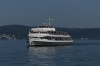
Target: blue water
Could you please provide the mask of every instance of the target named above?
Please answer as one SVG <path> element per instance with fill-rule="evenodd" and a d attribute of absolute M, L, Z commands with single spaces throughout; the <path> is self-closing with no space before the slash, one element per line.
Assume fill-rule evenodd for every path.
<path fill-rule="evenodd" d="M 0 66 L 100 66 L 100 40 L 75 40 L 73 45 L 63 46 L 44 46 L 40 47 L 39 45 L 39 47 L 29 46 L 28 45 L 25 40 L 0 40 Z"/>

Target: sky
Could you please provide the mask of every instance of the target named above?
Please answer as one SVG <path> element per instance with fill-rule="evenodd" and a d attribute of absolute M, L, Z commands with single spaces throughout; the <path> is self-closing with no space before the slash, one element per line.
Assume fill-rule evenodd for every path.
<path fill-rule="evenodd" d="M 59 27 L 72 28 L 100 28 L 100 0 L 0 0 L 0 26 L 7 25 L 17 24 L 21 25 L 32 26 L 37 26 L 42 24 L 43 23 L 49 23 L 46 20 L 50 17 L 51 19 L 55 19 L 51 21 L 51 25 L 55 27 Z"/>

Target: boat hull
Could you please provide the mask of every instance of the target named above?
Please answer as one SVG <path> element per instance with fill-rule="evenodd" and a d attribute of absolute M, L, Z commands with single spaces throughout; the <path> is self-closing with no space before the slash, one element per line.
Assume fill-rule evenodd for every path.
<path fill-rule="evenodd" d="M 39 45 L 40 46 L 45 45 L 49 46 L 52 45 L 50 46 L 57 45 L 69 45 L 73 44 L 73 41 L 65 42 L 49 42 L 37 41 L 34 41 L 30 42 L 30 45 Z"/>

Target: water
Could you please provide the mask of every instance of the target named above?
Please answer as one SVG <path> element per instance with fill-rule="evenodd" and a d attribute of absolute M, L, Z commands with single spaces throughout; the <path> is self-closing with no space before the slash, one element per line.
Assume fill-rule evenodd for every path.
<path fill-rule="evenodd" d="M 100 66 L 100 40 L 75 40 L 75 41 L 74 45 L 62 46 L 49 46 L 35 47 L 33 46 L 29 47 L 25 40 L 0 40 L 0 66 Z"/>

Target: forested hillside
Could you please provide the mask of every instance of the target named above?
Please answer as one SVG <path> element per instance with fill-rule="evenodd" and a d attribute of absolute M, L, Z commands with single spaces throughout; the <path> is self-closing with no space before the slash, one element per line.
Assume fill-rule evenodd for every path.
<path fill-rule="evenodd" d="M 67 31 L 68 35 L 69 33 L 73 39 L 100 39 L 100 28 L 82 28 L 84 29 L 76 28 L 55 28 L 59 31 Z M 0 35 L 4 34 L 15 35 L 16 39 L 27 39 L 28 38 L 27 35 L 28 37 L 28 32 L 30 28 L 33 28 L 31 26 L 17 25 L 6 25 L 4 26 L 0 26 Z"/>

